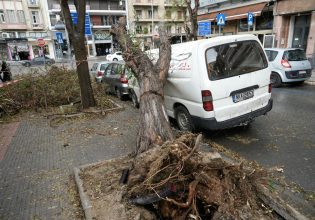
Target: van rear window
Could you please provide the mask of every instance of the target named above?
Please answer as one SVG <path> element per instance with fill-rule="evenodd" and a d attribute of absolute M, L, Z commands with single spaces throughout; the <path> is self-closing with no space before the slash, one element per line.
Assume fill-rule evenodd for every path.
<path fill-rule="evenodd" d="M 231 77 L 248 73 L 260 70 L 268 67 L 268 63 L 261 47 L 258 42 L 254 41 L 241 41 L 243 42 L 238 42 L 221 45 L 207 49 L 206 54 L 206 59 L 208 74 L 210 80 L 216 80 Z"/>

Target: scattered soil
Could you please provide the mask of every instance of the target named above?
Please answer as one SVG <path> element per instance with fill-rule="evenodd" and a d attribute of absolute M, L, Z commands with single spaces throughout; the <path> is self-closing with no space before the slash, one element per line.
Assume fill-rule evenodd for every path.
<path fill-rule="evenodd" d="M 267 181 L 267 173 L 261 169 L 257 168 L 253 169 L 245 168 L 242 163 L 234 164 L 222 159 L 218 153 L 207 153 L 198 151 L 201 135 L 197 137 L 193 134 L 184 134 L 174 141 L 165 143 L 161 146 L 157 146 L 135 158 L 126 157 L 108 161 L 83 169 L 80 175 L 83 181 L 83 187 L 91 201 L 94 219 L 109 219 L 113 220 L 124 219 L 278 219 L 277 215 L 260 200 L 257 195 L 257 186 Z M 126 185 L 119 183 L 124 181 L 121 174 L 129 170 L 129 177 Z"/>

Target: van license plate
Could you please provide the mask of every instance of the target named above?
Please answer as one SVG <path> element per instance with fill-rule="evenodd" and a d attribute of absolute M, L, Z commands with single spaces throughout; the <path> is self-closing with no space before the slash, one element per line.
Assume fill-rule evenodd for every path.
<path fill-rule="evenodd" d="M 235 103 L 251 98 L 254 96 L 254 90 L 250 90 L 248 91 L 247 91 L 235 94 L 232 97 L 234 103 Z"/>

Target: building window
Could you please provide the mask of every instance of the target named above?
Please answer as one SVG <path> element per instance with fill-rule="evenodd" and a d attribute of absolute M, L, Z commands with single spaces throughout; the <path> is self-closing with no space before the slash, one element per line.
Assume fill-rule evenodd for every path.
<path fill-rule="evenodd" d="M 152 10 L 148 10 L 148 18 L 153 18 L 153 15 Z"/>
<path fill-rule="evenodd" d="M 177 18 L 179 19 L 183 19 L 183 12 L 181 11 L 177 11 Z"/>
<path fill-rule="evenodd" d="M 52 26 L 55 26 L 57 22 L 57 18 L 56 14 L 50 14 L 50 21 Z"/>
<path fill-rule="evenodd" d="M 40 22 L 39 16 L 39 12 L 37 11 L 31 11 L 31 16 L 32 24 L 39 24 Z"/>
<path fill-rule="evenodd" d="M 19 37 L 20 38 L 26 38 L 26 32 L 20 32 L 18 33 Z"/>
<path fill-rule="evenodd" d="M 171 32 L 171 28 L 172 30 L 171 26 L 167 26 L 166 29 L 166 31 L 169 35 Z"/>
<path fill-rule="evenodd" d="M 255 24 L 256 22 L 256 30 L 271 30 L 273 27 L 273 13 L 272 11 L 268 12 L 270 11 L 266 12 L 264 12 L 259 16 L 255 17 L 256 21 Z"/>
<path fill-rule="evenodd" d="M 137 26 L 136 28 L 136 32 L 137 34 L 141 34 L 142 32 L 142 26 Z"/>
<path fill-rule="evenodd" d="M 136 17 L 137 19 L 141 19 L 142 17 L 142 11 L 140 10 L 136 10 Z"/>
<path fill-rule="evenodd" d="M 25 20 L 24 11 L 22 10 L 18 10 L 17 13 L 19 23 L 21 23 L 25 24 Z"/>
<path fill-rule="evenodd" d="M 17 23 L 17 20 L 15 15 L 15 11 L 13 10 L 7 10 L 7 15 L 9 24 L 10 23 Z"/>
<path fill-rule="evenodd" d="M 166 10 L 165 15 L 166 19 L 171 19 L 171 10 Z"/>
<path fill-rule="evenodd" d="M 177 33 L 180 34 L 182 33 L 182 28 L 183 27 L 179 26 L 177 28 Z"/>
<path fill-rule="evenodd" d="M 5 15 L 3 10 L 0 10 L 0 23 L 5 23 L 6 22 Z"/>

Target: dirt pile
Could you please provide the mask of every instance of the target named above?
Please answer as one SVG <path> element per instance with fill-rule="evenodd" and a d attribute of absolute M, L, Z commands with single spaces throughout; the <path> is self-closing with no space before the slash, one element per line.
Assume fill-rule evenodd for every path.
<path fill-rule="evenodd" d="M 257 196 L 256 188 L 266 175 L 262 170 L 255 170 L 245 169 L 242 164 L 232 164 L 225 161 L 216 153 L 212 153 L 198 152 L 198 147 L 200 143 L 201 135 L 197 137 L 193 134 L 186 134 L 171 142 L 166 142 L 164 145 L 156 147 L 142 154 L 135 159 L 130 173 L 125 196 L 124 201 L 131 204 L 145 207 L 154 212 L 157 218 L 164 219 L 275 219 L 275 215 L 263 204 Z"/>

